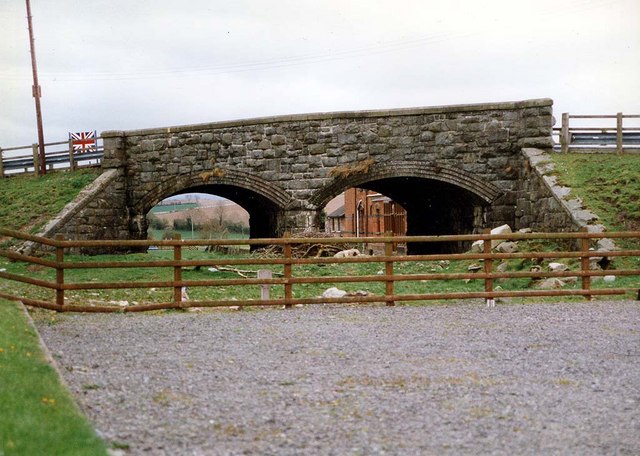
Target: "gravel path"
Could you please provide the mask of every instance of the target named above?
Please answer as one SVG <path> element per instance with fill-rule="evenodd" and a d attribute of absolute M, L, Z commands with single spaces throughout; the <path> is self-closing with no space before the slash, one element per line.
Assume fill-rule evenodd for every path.
<path fill-rule="evenodd" d="M 491 309 L 475 304 L 421 307 L 309 307 L 290 310 L 261 310 L 112 315 L 37 314 L 35 323 L 81 405 L 102 435 L 125 454 L 181 455 L 300 454 L 338 455 L 521 454 L 640 455 L 640 303 L 628 301 L 523 305 L 503 304 Z"/>

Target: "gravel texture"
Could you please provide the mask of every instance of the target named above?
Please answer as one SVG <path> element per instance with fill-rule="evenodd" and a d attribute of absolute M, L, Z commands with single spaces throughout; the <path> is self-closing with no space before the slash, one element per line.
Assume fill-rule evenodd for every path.
<path fill-rule="evenodd" d="M 37 327 L 80 404 L 101 435 L 123 454 L 183 455 L 300 454 L 339 455 L 519 454 L 524 455 L 640 455 L 640 302 L 599 302 L 560 304 L 503 304 L 491 309 L 477 304 L 416 307 L 313 306 L 288 310 L 215 311 L 156 314 L 35 314 Z"/>

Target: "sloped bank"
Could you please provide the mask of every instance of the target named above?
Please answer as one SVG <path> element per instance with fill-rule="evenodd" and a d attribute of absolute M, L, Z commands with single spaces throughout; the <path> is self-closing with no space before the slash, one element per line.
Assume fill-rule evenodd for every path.
<path fill-rule="evenodd" d="M 551 157 L 546 151 L 534 148 L 524 148 L 522 152 L 526 159 L 523 171 L 523 188 L 517 203 L 516 216 L 519 217 L 519 226 L 530 228 L 534 231 L 546 231 L 553 232 L 576 231 L 585 228 L 590 232 L 600 233 L 606 231 L 606 227 L 599 222 L 599 217 L 585 207 L 581 199 L 576 197 L 572 197 L 570 188 L 559 184 L 555 171 L 555 166 Z M 538 214 L 537 218 L 529 214 Z"/>

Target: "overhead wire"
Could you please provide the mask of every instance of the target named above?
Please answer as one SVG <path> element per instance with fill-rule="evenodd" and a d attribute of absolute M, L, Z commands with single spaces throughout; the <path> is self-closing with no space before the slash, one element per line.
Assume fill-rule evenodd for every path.
<path fill-rule="evenodd" d="M 229 74 L 268 70 L 280 68 L 314 64 L 379 55 L 476 35 L 486 32 L 490 28 L 486 26 L 464 31 L 430 34 L 409 38 L 403 38 L 356 47 L 333 50 L 320 51 L 304 54 L 233 63 L 163 69 L 145 69 L 137 71 L 111 72 L 41 72 L 41 78 L 49 81 L 62 82 L 109 81 L 147 79 L 156 79 L 180 76 L 193 76 Z M 564 3 L 538 12 L 540 17 L 570 13 L 577 10 L 585 11 L 610 5 L 620 0 L 577 0 L 571 3 Z M 28 79 L 29 75 L 0 71 L 0 80 L 21 80 Z"/>

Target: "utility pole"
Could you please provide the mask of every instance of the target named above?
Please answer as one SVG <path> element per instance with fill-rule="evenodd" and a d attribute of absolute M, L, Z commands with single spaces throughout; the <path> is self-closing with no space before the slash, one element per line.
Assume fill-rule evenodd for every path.
<path fill-rule="evenodd" d="M 38 80 L 34 38 L 33 31 L 31 9 L 30 4 L 30 0 L 26 0 L 27 15 L 30 45 L 32 69 L 33 75 L 33 85 L 32 90 L 35 101 L 36 115 L 38 134 L 38 138 L 40 175 L 46 174 L 45 148 L 44 141 L 44 137 L 42 121 L 42 115 L 40 102 L 41 90 Z"/>

